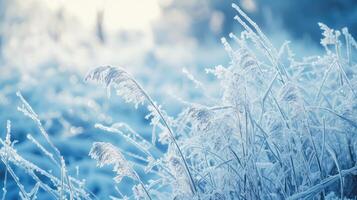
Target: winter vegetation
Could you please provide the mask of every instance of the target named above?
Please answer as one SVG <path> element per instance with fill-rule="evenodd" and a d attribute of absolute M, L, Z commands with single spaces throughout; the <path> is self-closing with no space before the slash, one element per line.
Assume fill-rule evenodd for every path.
<path fill-rule="evenodd" d="M 92 93 L 83 99 L 90 104 L 91 110 L 84 109 L 80 103 L 71 105 L 82 107 L 77 112 L 89 126 L 81 128 L 70 127 L 73 138 L 67 145 L 58 135 L 51 133 L 45 117 L 37 114 L 21 91 L 15 93 L 20 104 L 16 109 L 34 125 L 28 132 L 38 132 L 36 136 L 27 132 L 25 138 L 15 138 L 17 126 L 8 119 L 4 137 L 0 139 L 0 153 L 3 185 L 1 199 L 104 199 L 173 199 L 178 200 L 195 199 L 199 200 L 268 199 L 328 199 L 356 199 L 357 193 L 357 43 L 347 28 L 336 30 L 322 23 L 318 24 L 322 33 L 320 43 L 323 50 L 321 54 L 301 57 L 295 55 L 288 41 L 277 47 L 253 20 L 237 4 L 231 4 L 235 14 L 234 21 L 244 29 L 239 33 L 231 33 L 220 40 L 230 60 L 228 64 L 205 69 L 197 78 L 187 67 L 183 69 L 183 75 L 193 85 L 188 92 L 194 91 L 203 97 L 200 101 L 179 99 L 182 109 L 175 115 L 170 115 L 155 94 L 146 89 L 146 84 L 122 67 L 103 65 L 90 70 L 84 78 L 85 90 L 77 89 L 75 93 Z M 115 105 L 121 107 L 132 106 L 135 110 L 119 110 L 123 112 L 144 112 L 149 124 L 146 128 L 132 128 L 128 123 L 111 120 L 95 121 L 93 115 L 100 115 L 105 119 L 116 111 L 116 107 L 106 107 L 107 114 L 100 113 L 97 99 L 105 94 L 101 88 L 106 92 L 108 98 L 100 99 L 101 104 L 117 96 L 124 100 Z M 27 141 L 41 160 L 32 159 L 16 147 L 20 139 Z M 89 150 L 79 146 L 82 142 L 89 142 L 81 132 L 99 132 Z M 102 188 L 92 187 L 94 181 L 101 185 L 109 191 L 106 197 L 98 196 Z M 108 174 L 108 170 L 114 181 L 110 184 L 104 184 L 104 173 Z M 211 87 L 218 88 L 219 95 L 212 94 Z M 61 152 L 72 145 L 70 155 Z M 67 83 L 69 87 L 77 87 L 75 83 Z M 66 124 L 65 119 L 57 123 Z M 117 138 L 124 142 L 118 143 Z"/>

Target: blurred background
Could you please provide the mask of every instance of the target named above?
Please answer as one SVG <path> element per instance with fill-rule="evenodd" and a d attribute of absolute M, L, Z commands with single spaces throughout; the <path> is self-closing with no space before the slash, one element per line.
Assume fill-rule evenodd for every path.
<path fill-rule="evenodd" d="M 15 145 L 20 154 L 44 168 L 51 168 L 36 150 L 35 146 L 26 139 L 26 134 L 31 134 L 40 141 L 42 140 L 34 123 L 17 111 L 19 101 L 15 94 L 19 90 L 39 115 L 49 133 L 65 157 L 70 171 L 74 172 L 79 169 L 78 177 L 86 180 L 87 187 L 101 199 L 116 193 L 113 188 L 113 173 L 109 168 L 99 169 L 95 167 L 95 162 L 89 159 L 88 152 L 93 141 L 109 141 L 126 149 L 121 137 L 98 131 L 93 127 L 96 122 L 110 125 L 115 122 L 125 121 L 149 140 L 151 130 L 145 117 L 146 113 L 145 108 L 134 109 L 115 96 L 107 98 L 104 88 L 82 82 L 88 69 L 103 65 L 121 66 L 136 76 L 158 103 L 172 115 L 176 115 L 183 105 L 184 101 L 207 101 L 200 91 L 186 77 L 183 68 L 200 80 L 206 83 L 212 97 L 219 94 L 217 84 L 204 73 L 204 69 L 221 64 L 227 65 L 229 60 L 220 42 L 220 37 L 226 37 L 231 32 L 239 33 L 243 28 L 233 19 L 236 11 L 230 7 L 233 2 L 239 5 L 263 29 L 278 49 L 285 40 L 290 40 L 292 50 L 300 56 L 309 55 L 322 51 L 320 44 L 321 31 L 316 23 L 322 22 L 335 29 L 348 27 L 353 36 L 357 36 L 357 0 L 302 0 L 296 1 L 272 0 L 209 1 L 205 0 L 80 0 L 0 0 L 0 136 L 4 138 L 7 119 L 12 121 L 12 137 L 19 142 Z M 16 199 L 18 195 L 15 185 L 10 180 L 13 190 L 8 191 L 8 199 Z M 26 182 L 31 183 L 20 169 L 15 172 Z M 4 177 L 4 166 L 0 164 L 0 186 Z"/>

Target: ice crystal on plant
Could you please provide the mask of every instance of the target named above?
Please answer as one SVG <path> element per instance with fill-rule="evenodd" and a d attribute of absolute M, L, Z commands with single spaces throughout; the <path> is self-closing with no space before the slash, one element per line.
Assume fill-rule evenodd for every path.
<path fill-rule="evenodd" d="M 109 143 L 99 142 L 94 142 L 89 154 L 93 159 L 97 160 L 97 166 L 102 167 L 106 165 L 114 165 L 113 167 L 113 171 L 115 171 L 117 175 L 114 179 L 117 183 L 121 182 L 122 178 L 126 176 L 128 177 L 135 178 L 134 175 L 131 164 L 126 160 L 122 154 L 116 147 Z"/>
<path fill-rule="evenodd" d="M 324 36 L 321 40 L 321 44 L 325 47 L 327 47 L 329 45 L 334 45 L 338 43 L 339 41 L 339 39 L 338 39 L 341 34 L 340 31 L 329 28 L 328 26 L 322 23 L 318 23 L 318 24 L 323 31 L 322 35 Z"/>
<path fill-rule="evenodd" d="M 89 72 L 85 78 L 86 81 L 91 80 L 96 81 L 106 86 L 108 90 L 108 95 L 110 95 L 110 90 L 111 86 L 115 88 L 117 94 L 123 98 L 126 102 L 130 103 L 134 103 L 136 108 L 139 104 L 143 104 L 146 98 L 144 93 L 142 89 L 132 77 L 129 73 L 124 70 L 120 68 L 116 68 L 108 66 L 102 66 L 95 69 Z"/>

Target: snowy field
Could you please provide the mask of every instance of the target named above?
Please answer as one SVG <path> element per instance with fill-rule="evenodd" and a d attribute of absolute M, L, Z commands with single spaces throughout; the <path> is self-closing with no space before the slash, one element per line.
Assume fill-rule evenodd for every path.
<path fill-rule="evenodd" d="M 223 1 L 161 0 L 0 0 L 0 199 L 7 199 L 154 199 L 196 200 L 271 199 L 357 199 L 357 44 L 354 38 L 357 34 L 357 2 L 353 0 L 340 1 L 328 0 L 311 1 L 255 0 Z"/>

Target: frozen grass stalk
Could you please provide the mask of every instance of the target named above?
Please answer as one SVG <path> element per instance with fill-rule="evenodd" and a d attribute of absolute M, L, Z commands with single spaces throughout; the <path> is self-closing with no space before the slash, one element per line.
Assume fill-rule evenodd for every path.
<path fill-rule="evenodd" d="M 118 94 L 118 95 L 122 96 L 125 101 L 134 103 L 136 108 L 139 104 L 143 104 L 145 99 L 148 100 L 162 120 L 168 131 L 171 139 L 178 151 L 184 165 L 185 170 L 189 180 L 192 193 L 195 194 L 197 190 L 196 186 L 189 168 L 186 160 L 176 140 L 172 130 L 159 108 L 147 93 L 135 79 L 129 74 L 124 70 L 120 68 L 116 68 L 108 66 L 102 66 L 104 67 L 99 67 L 89 72 L 85 79 L 86 81 L 93 80 L 103 84 L 110 90 L 110 88 L 113 84 L 116 89 Z"/>

